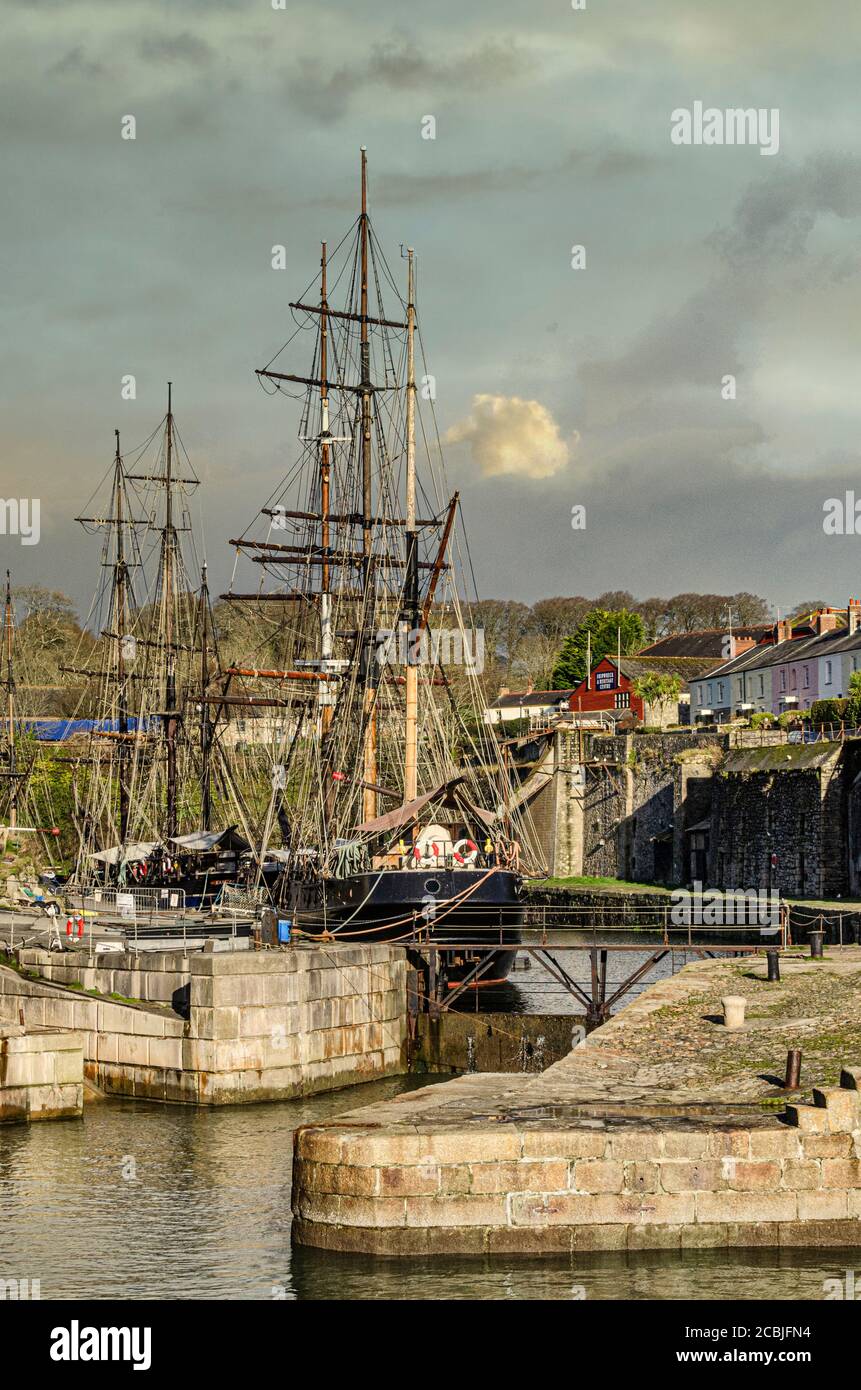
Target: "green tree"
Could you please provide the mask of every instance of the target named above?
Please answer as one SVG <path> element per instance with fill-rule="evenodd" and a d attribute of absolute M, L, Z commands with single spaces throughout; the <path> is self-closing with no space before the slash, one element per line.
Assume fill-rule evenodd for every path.
<path fill-rule="evenodd" d="M 554 688 L 560 689 L 574 687 L 587 676 L 587 654 L 591 645 L 592 667 L 605 656 L 614 656 L 620 646 L 622 655 L 629 655 L 639 650 L 644 644 L 644 626 L 640 616 L 625 609 L 616 610 L 594 609 L 579 625 L 574 632 L 565 639 L 553 670 L 552 679 Z"/>
<path fill-rule="evenodd" d="M 667 706 L 675 705 L 677 709 L 682 683 L 680 676 L 668 674 L 649 674 L 635 679 L 633 683 L 634 694 L 644 701 L 645 708 L 651 707 L 657 710 L 661 719 Z"/>

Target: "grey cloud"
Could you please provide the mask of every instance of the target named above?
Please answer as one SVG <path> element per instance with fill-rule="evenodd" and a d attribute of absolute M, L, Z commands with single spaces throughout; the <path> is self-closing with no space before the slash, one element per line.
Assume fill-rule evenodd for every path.
<path fill-rule="evenodd" d="M 805 250 L 812 229 L 823 214 L 829 213 L 843 220 L 851 220 L 861 215 L 861 160 L 848 154 L 807 160 L 803 165 L 771 172 L 750 186 L 740 201 L 730 228 L 714 237 L 715 243 L 729 260 L 763 260 L 777 256 L 788 258 L 797 256 Z"/>
<path fill-rule="evenodd" d="M 351 64 L 341 64 L 331 73 L 321 75 L 304 60 L 294 65 L 286 86 L 286 98 L 295 107 L 325 123 L 342 120 L 358 92 L 382 87 L 390 91 L 414 91 L 423 95 L 433 92 L 471 91 L 514 81 L 529 74 L 535 67 L 535 59 L 512 39 L 490 41 L 447 59 L 428 53 L 410 37 L 399 34 L 372 46 L 367 56 Z"/>
<path fill-rule="evenodd" d="M 98 77 L 104 74 L 106 70 L 102 64 L 88 58 L 82 45 L 76 45 L 48 69 L 48 75 L 53 77 L 78 76 L 89 78 Z"/>
<path fill-rule="evenodd" d="M 140 56 L 147 62 L 154 64 L 186 63 L 195 66 L 207 65 L 213 60 L 214 54 L 209 44 L 202 39 L 186 31 L 178 34 L 170 35 L 166 34 L 144 37 L 137 46 Z"/>

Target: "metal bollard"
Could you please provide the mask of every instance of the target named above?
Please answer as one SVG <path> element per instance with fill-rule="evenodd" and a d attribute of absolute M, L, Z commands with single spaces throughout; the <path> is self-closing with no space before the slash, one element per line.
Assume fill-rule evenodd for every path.
<path fill-rule="evenodd" d="M 810 949 L 810 959 L 823 959 L 823 946 L 825 933 L 822 929 L 818 929 L 809 933 Z"/>
<path fill-rule="evenodd" d="M 800 1049 L 790 1049 L 787 1054 L 785 1081 L 785 1089 L 790 1090 L 799 1089 L 801 1069 L 802 1053 Z"/>
<path fill-rule="evenodd" d="M 779 952 L 777 948 L 770 948 L 766 950 L 768 975 L 767 976 L 768 982 L 780 982 Z"/>

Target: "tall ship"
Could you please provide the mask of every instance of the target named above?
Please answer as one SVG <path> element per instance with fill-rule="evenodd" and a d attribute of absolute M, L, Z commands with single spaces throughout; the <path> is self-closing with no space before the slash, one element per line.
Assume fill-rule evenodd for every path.
<path fill-rule="evenodd" d="M 403 293 L 382 251 L 368 213 L 366 152 L 362 149 L 359 216 L 332 252 L 322 242 L 319 275 L 291 305 L 291 336 L 256 374 L 266 393 L 290 397 L 298 422 L 298 449 L 288 471 L 243 533 L 230 539 L 236 556 L 231 588 L 220 598 L 243 615 L 234 626 L 244 656 L 223 670 L 230 709 L 278 711 L 282 731 L 271 765 L 271 796 L 260 832 L 260 865 L 274 859 L 282 866 L 274 890 L 280 915 L 306 935 L 370 941 L 450 943 L 449 975 L 496 981 L 508 973 L 520 932 L 522 873 L 535 866 L 530 837 L 500 746 L 482 719 L 483 633 L 473 629 L 462 577 L 471 569 L 457 492 L 449 493 L 433 411 L 434 384 L 425 362 L 416 301 L 416 265 L 413 250 L 400 249 L 407 268 Z"/>
<path fill-rule="evenodd" d="M 256 768 L 248 779 L 241 755 L 228 740 L 224 705 L 220 702 L 221 664 L 205 564 L 197 552 L 191 505 L 199 483 L 177 428 L 169 382 L 166 413 L 147 440 L 124 456 L 118 430 L 109 471 L 78 520 L 85 530 L 102 536 L 100 580 L 86 623 L 84 655 L 65 669 L 84 689 L 76 719 L 70 721 L 73 805 L 77 842 L 72 882 L 104 902 L 105 894 L 125 892 L 156 909 L 211 907 L 230 888 L 251 880 L 265 886 L 266 879 L 252 848 L 259 813 L 253 802 Z M 268 870 L 275 877 L 280 867 L 274 862 Z"/>

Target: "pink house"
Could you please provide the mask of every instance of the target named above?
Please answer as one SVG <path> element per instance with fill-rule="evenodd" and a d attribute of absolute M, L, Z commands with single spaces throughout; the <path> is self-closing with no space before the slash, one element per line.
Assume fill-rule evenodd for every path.
<path fill-rule="evenodd" d="M 813 702 L 819 698 L 819 657 L 822 652 L 821 638 L 841 626 L 841 618 L 835 611 L 823 610 L 814 616 L 815 636 L 789 641 L 792 626 L 787 622 L 778 623 L 778 642 L 786 642 L 784 660 L 772 666 L 772 709 L 775 714 L 807 710 Z"/>

